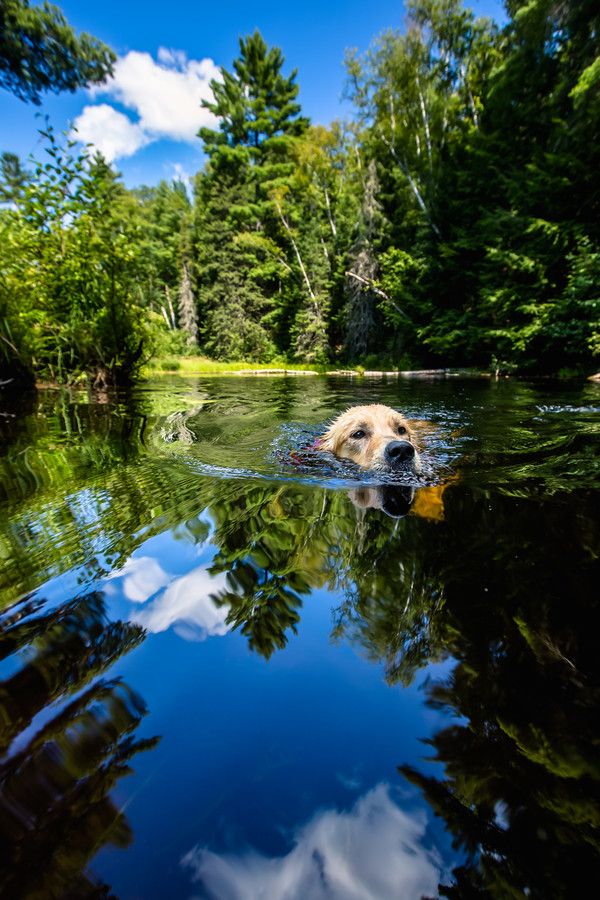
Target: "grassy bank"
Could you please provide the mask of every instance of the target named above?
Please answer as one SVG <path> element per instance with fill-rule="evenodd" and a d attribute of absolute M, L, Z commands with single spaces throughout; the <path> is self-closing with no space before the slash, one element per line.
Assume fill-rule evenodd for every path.
<path fill-rule="evenodd" d="M 315 366 L 298 363 L 291 363 L 283 359 L 275 359 L 268 363 L 260 363 L 244 360 L 224 362 L 210 359 L 203 356 L 171 356 L 154 358 L 143 369 L 143 375 L 153 375 L 162 373 L 186 375 L 233 374 L 244 372 L 289 372 L 322 373 L 329 371 L 335 371 L 335 367 L 329 366 Z"/>
<path fill-rule="evenodd" d="M 260 363 L 244 360 L 226 362 L 214 360 L 204 356 L 171 356 L 153 358 L 142 370 L 142 376 L 148 377 L 163 374 L 177 374 L 183 376 L 208 375 L 291 374 L 305 375 L 332 374 L 355 376 L 374 376 L 437 377 L 456 376 L 489 377 L 490 373 L 475 369 L 453 369 L 449 368 L 402 370 L 389 366 L 384 369 L 370 370 L 361 365 L 357 365 L 351 368 L 338 366 L 332 363 L 324 365 L 313 365 L 298 363 L 292 363 L 282 358 L 273 359 L 268 363 Z"/>

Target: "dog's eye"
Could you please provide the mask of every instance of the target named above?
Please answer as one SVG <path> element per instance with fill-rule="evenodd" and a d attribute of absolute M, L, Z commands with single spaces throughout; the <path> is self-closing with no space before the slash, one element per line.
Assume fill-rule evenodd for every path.
<path fill-rule="evenodd" d="M 366 431 L 360 429 L 351 434 L 351 438 L 356 439 L 361 439 L 365 437 L 366 435 Z"/>
<path fill-rule="evenodd" d="M 397 427 L 397 430 L 398 434 L 403 435 L 404 435 L 407 433 L 407 429 L 405 426 L 401 425 Z"/>

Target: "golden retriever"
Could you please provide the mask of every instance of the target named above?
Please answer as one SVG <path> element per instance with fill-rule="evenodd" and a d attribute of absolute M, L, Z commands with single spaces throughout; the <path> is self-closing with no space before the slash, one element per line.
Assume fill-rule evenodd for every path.
<path fill-rule="evenodd" d="M 339 458 L 348 459 L 365 469 L 386 472 L 409 472 L 418 473 L 421 468 L 420 458 L 415 443 L 415 435 L 409 423 L 400 413 L 389 407 L 378 404 L 351 407 L 336 418 L 318 442 L 318 448 L 330 452 Z"/>

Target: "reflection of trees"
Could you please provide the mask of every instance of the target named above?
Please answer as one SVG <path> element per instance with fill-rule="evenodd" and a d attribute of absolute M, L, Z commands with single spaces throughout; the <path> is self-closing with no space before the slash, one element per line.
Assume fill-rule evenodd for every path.
<path fill-rule="evenodd" d="M 28 726 L 36 714 L 65 693 L 70 693 L 78 689 L 106 668 L 120 656 L 141 642 L 145 633 L 139 626 L 121 622 L 110 622 L 106 616 L 104 600 L 101 594 L 94 593 L 65 603 L 47 612 L 43 611 L 45 602 L 40 599 L 26 600 L 8 611 L 0 640 L 0 658 L 19 651 L 26 651 L 26 663 L 0 684 L 0 707 L 2 714 L 0 725 L 0 750 L 5 749 L 19 732 Z M 30 612 L 42 611 L 40 615 L 30 618 Z M 23 612 L 28 618 L 14 620 Z"/>
<path fill-rule="evenodd" d="M 146 711 L 141 697 L 117 679 L 98 678 L 116 659 L 143 640 L 143 631 L 136 625 L 108 621 L 102 596 L 95 592 L 47 610 L 43 599 L 26 599 L 14 605 L 2 619 L 1 657 L 19 653 L 20 666 L 0 684 L 1 745 L 7 753 L 0 767 L 0 854 L 1 858 L 0 891 L 4 896 L 25 897 L 107 896 L 107 887 L 95 884 L 84 871 L 90 860 L 103 845 L 127 846 L 132 836 L 125 818 L 108 796 L 118 779 L 129 772 L 128 761 L 136 754 L 155 745 L 156 739 L 135 741 L 134 733 Z M 40 714 L 43 724 L 35 730 L 29 727 Z"/>
<path fill-rule="evenodd" d="M 419 668 L 448 657 L 457 660 L 449 679 L 427 687 L 430 704 L 451 711 L 460 721 L 440 731 L 432 741 L 436 758 L 445 765 L 445 778 L 434 779 L 404 766 L 403 773 L 422 788 L 431 804 L 445 820 L 468 859 L 455 872 L 457 887 L 444 889 L 451 896 L 573 896 L 578 877 L 591 882 L 599 869 L 600 773 L 597 724 L 600 694 L 600 670 L 595 645 L 600 609 L 594 593 L 598 583 L 598 535 L 590 499 L 583 495 L 544 501 L 474 493 L 457 483 L 446 492 L 444 522 L 408 517 L 397 522 L 376 511 L 361 516 L 343 493 L 232 485 L 208 506 L 217 524 L 213 538 L 219 549 L 213 570 L 230 573 L 230 589 L 220 598 L 231 605 L 229 621 L 243 628 L 255 648 L 266 655 L 285 643 L 285 630 L 294 627 L 303 596 L 314 587 L 328 585 L 344 595 L 336 614 L 335 633 L 356 641 L 373 660 L 383 660 L 389 680 L 409 683 Z"/>
<path fill-rule="evenodd" d="M 64 394 L 42 396 L 41 404 L 46 416 L 21 421 L 21 430 L 12 432 L 13 443 L 0 459 L 0 503 L 4 498 L 10 504 L 0 526 L 0 610 L 17 594 L 32 590 L 49 577 L 70 569 L 78 569 L 83 580 L 90 581 L 121 565 L 141 541 L 142 529 L 162 530 L 196 514 L 200 504 L 197 493 L 198 481 L 186 468 L 174 466 L 167 460 L 146 458 L 143 443 L 145 416 L 136 407 L 68 402 Z"/>
<path fill-rule="evenodd" d="M 384 662 L 387 680 L 409 684 L 418 668 L 441 657 L 443 650 L 435 645 L 437 623 L 444 600 L 443 583 L 436 572 L 433 548 L 440 529 L 436 523 L 414 517 L 396 523 L 380 516 L 368 515 L 356 530 L 356 540 L 347 544 L 344 552 L 345 564 L 339 573 L 338 586 L 343 590 L 344 598 L 335 612 L 335 636 L 348 638 L 362 647 L 370 659 Z"/>
<path fill-rule="evenodd" d="M 212 539 L 219 550 L 209 571 L 228 574 L 228 589 L 213 597 L 216 602 L 229 604 L 228 624 L 241 628 L 253 648 L 268 657 L 274 649 L 286 646 L 286 632 L 295 631 L 303 598 L 314 588 L 328 586 L 342 592 L 345 599 L 336 613 L 336 635 L 348 632 L 359 638 L 372 656 L 386 658 L 390 677 L 401 677 L 395 670 L 401 649 L 397 640 L 410 621 L 413 632 L 411 653 L 403 665 L 418 666 L 428 651 L 420 645 L 427 633 L 425 625 L 441 602 L 441 591 L 422 558 L 423 529 L 435 529 L 435 524 L 416 519 L 394 520 L 377 510 L 358 510 L 344 492 L 288 487 L 231 483 L 219 487 L 218 499 L 208 500 L 210 513 L 216 524 Z"/>
<path fill-rule="evenodd" d="M 403 773 L 422 788 L 434 809 L 444 818 L 467 859 L 455 872 L 457 887 L 444 889 L 455 896 L 571 896 L 581 872 L 590 882 L 599 865 L 600 780 L 597 728 L 600 673 L 594 643 L 600 610 L 593 591 L 597 582 L 598 539 L 590 500 L 584 496 L 544 501 L 477 494 L 456 483 L 444 494 L 445 520 L 435 521 L 412 516 L 396 521 L 376 510 L 358 511 L 344 493 L 232 483 L 205 497 L 215 528 L 211 539 L 218 548 L 211 571 L 228 573 L 229 588 L 215 599 L 230 606 L 228 622 L 242 629 L 255 649 L 267 656 L 283 644 L 297 623 L 303 598 L 315 587 L 330 586 L 344 597 L 335 614 L 335 633 L 353 639 L 373 660 L 383 660 L 389 680 L 409 683 L 419 668 L 448 657 L 456 661 L 447 681 L 428 685 L 429 702 L 459 718 L 432 739 L 436 757 L 445 767 L 445 776 L 436 780 L 404 766 Z"/>
<path fill-rule="evenodd" d="M 303 596 L 326 581 L 323 561 L 328 551 L 327 539 L 330 520 L 326 513 L 329 501 L 324 492 L 293 490 L 265 485 L 253 486 L 230 484 L 226 492 L 221 488 L 218 502 L 213 502 L 209 507 L 216 524 L 213 540 L 219 549 L 210 570 L 212 574 L 227 572 L 228 589 L 213 597 L 217 603 L 227 603 L 230 608 L 227 623 L 239 627 L 248 638 L 250 646 L 268 658 L 274 649 L 284 647 L 287 641 L 286 630 L 295 631 Z"/>
<path fill-rule="evenodd" d="M 467 859 L 455 872 L 456 886 L 444 889 L 445 896 L 577 897 L 580 884 L 594 884 L 600 867 L 600 775 L 598 725 L 600 706 L 600 664 L 595 644 L 600 622 L 600 604 L 597 597 L 599 545 L 591 497 L 570 497 L 568 505 L 560 500 L 544 505 L 495 497 L 492 511 L 487 497 L 475 500 L 466 492 L 454 491 L 446 507 L 447 521 L 438 550 L 438 564 L 444 581 L 445 603 L 437 618 L 433 644 L 457 660 L 447 680 L 427 686 L 429 703 L 462 719 L 438 732 L 431 742 L 435 758 L 445 765 L 444 778 L 433 778 L 405 765 L 400 771 L 421 788 L 434 809 L 443 817 Z"/>
<path fill-rule="evenodd" d="M 47 416 L 32 418 L 11 436 L 12 443 L 0 463 L 0 482 L 5 485 L 11 507 L 0 528 L 0 608 L 16 594 L 33 590 L 45 579 L 68 569 L 76 570 L 82 582 L 90 583 L 122 565 L 140 543 L 153 534 L 170 528 L 177 539 L 202 541 L 207 538 L 206 522 L 198 518 L 198 511 L 208 509 L 215 526 L 211 539 L 219 550 L 210 571 L 228 575 L 228 590 L 214 599 L 229 604 L 229 624 L 242 629 L 253 647 L 266 656 L 285 645 L 287 635 L 296 628 L 303 596 L 316 587 L 328 585 L 372 607 L 369 618 L 350 601 L 338 615 L 338 632 L 368 621 L 370 630 L 376 621 L 375 606 L 381 604 L 381 642 L 386 643 L 386 616 L 415 617 L 415 649 L 419 642 L 428 575 L 413 574 L 419 568 L 417 523 L 392 520 L 377 509 L 362 514 L 342 491 L 330 491 L 292 484 L 283 487 L 264 483 L 200 478 L 178 459 L 147 454 L 144 446 L 145 410 L 128 401 L 121 406 L 68 402 L 66 393 L 42 395 L 40 402 Z M 262 425 L 271 436 L 300 388 L 275 382 L 267 384 L 269 414 Z M 238 400 L 239 390 L 232 389 L 232 398 L 209 397 L 211 414 L 201 427 L 219 430 L 221 420 L 214 410 L 238 402 L 248 414 L 249 403 Z M 397 646 L 386 651 L 392 673 Z M 393 515 L 401 511 L 397 503 L 391 505 Z M 227 393 L 227 384 L 218 390 Z"/>
<path fill-rule="evenodd" d="M 368 621 L 371 631 L 377 618 L 375 607 L 381 605 L 381 642 L 387 641 L 386 616 L 415 617 L 417 648 L 429 575 L 418 573 L 419 525 L 389 518 L 381 510 L 358 510 L 345 493 L 293 484 L 284 486 L 246 480 L 228 481 L 201 478 L 176 459 L 148 456 L 143 446 L 144 415 L 125 405 L 116 416 L 110 404 L 67 403 L 64 394 L 42 397 L 50 415 L 28 421 L 28 431 L 13 436 L 13 444 L 0 463 L 0 480 L 6 487 L 12 504 L 0 530 L 0 567 L 0 608 L 16 593 L 34 589 L 42 580 L 67 569 L 76 569 L 82 581 L 90 583 L 122 565 L 140 543 L 154 533 L 170 528 L 175 538 L 201 542 L 207 538 L 207 521 L 198 517 L 198 511 L 208 509 L 215 526 L 211 539 L 219 549 L 210 572 L 228 574 L 228 589 L 214 599 L 229 606 L 228 624 L 242 629 L 252 647 L 266 656 L 286 644 L 286 636 L 296 628 L 303 597 L 315 588 L 329 585 L 371 607 L 369 618 L 350 600 L 338 616 L 338 632 Z M 392 672 L 397 648 L 391 647 L 385 652 Z"/>

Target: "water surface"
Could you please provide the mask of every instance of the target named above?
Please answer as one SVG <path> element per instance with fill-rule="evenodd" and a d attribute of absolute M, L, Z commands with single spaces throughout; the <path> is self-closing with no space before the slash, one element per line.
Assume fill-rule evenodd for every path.
<path fill-rule="evenodd" d="M 89 398 L 85 392 L 46 391 L 2 410 L 0 472 L 0 592 L 1 890 L 7 897 L 268 898 L 572 897 L 600 875 L 600 796 L 598 526 L 600 388 L 593 385 L 450 379 L 430 382 L 328 378 L 159 378 L 126 396 Z M 297 465 L 289 452 L 310 442 L 322 423 L 351 403 L 386 402 L 423 424 L 425 474 L 386 493 L 348 468 Z"/>

